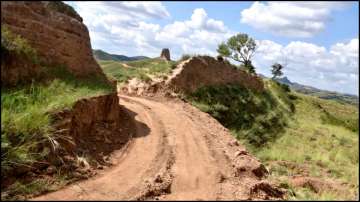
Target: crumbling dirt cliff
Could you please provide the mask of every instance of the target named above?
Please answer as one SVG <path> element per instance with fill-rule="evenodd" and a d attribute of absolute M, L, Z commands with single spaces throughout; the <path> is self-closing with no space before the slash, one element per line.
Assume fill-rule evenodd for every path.
<path fill-rule="evenodd" d="M 58 132 L 56 137 L 66 137 L 64 138 L 57 138 L 54 140 L 58 142 L 59 151 L 55 151 L 54 154 L 60 156 L 70 155 L 75 158 L 80 156 L 87 157 L 93 161 L 95 166 L 98 164 L 105 164 L 106 156 L 110 155 L 112 151 L 121 149 L 129 140 L 134 132 L 133 117 L 130 116 L 126 109 L 119 105 L 119 99 L 116 93 L 85 99 L 77 101 L 71 110 L 62 111 L 55 114 L 55 119 L 54 126 Z M 64 152 L 60 155 L 58 154 L 61 149 Z"/>
<path fill-rule="evenodd" d="M 91 74 L 97 74 L 104 75 L 99 66 L 94 59 L 92 53 L 88 29 L 84 24 L 81 17 L 69 6 L 61 2 L 23 2 L 1 1 L 1 24 L 7 26 L 13 33 L 17 34 L 26 39 L 37 52 L 43 62 L 47 64 L 65 65 L 71 72 L 78 76 L 85 76 Z"/>
<path fill-rule="evenodd" d="M 238 84 L 255 91 L 260 92 L 264 90 L 264 84 L 259 76 L 249 74 L 243 70 L 237 68 L 226 61 L 220 61 L 208 56 L 196 56 L 184 61 L 177 65 L 177 66 L 167 78 L 163 79 L 154 80 L 150 82 L 143 82 L 135 78 L 129 81 L 128 84 L 122 87 L 121 91 L 129 94 L 144 95 L 165 94 L 180 93 L 191 93 L 204 86 L 220 85 L 225 84 Z"/>
<path fill-rule="evenodd" d="M 206 56 L 202 56 L 200 57 L 194 57 L 188 60 L 181 63 L 174 72 L 168 79 L 165 83 L 171 88 L 180 90 L 189 93 L 193 92 L 197 89 L 206 86 L 225 84 L 239 84 L 251 89 L 258 91 L 262 91 L 264 88 L 262 80 L 256 76 L 251 75 L 242 70 L 237 69 L 233 66 L 225 61 L 219 61 L 212 57 Z"/>

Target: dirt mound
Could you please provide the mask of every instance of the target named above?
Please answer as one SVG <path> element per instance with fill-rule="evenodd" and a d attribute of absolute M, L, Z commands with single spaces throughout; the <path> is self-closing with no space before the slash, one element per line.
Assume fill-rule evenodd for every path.
<path fill-rule="evenodd" d="M 58 142 L 59 151 L 54 152 L 57 156 L 64 156 L 69 155 L 75 158 L 81 157 L 86 158 L 94 164 L 90 166 L 96 167 L 98 163 L 104 165 L 112 151 L 120 149 L 127 143 L 135 132 L 134 129 L 134 125 L 128 111 L 119 105 L 119 100 L 116 94 L 105 95 L 81 100 L 75 103 L 72 110 L 64 111 L 57 113 L 54 126 L 58 132 L 58 137 L 66 137 L 53 140 Z"/>
<path fill-rule="evenodd" d="M 150 95 L 158 94 L 170 96 L 179 93 L 191 93 L 201 87 L 206 86 L 225 84 L 239 84 L 256 91 L 261 91 L 264 89 L 264 85 L 260 77 L 249 74 L 242 70 L 237 69 L 226 61 L 219 61 L 214 58 L 207 56 L 196 56 L 180 63 L 166 79 L 154 80 L 146 82 L 141 81 L 135 78 L 129 81 L 126 86 L 121 89 L 122 92 L 130 94 L 141 95 Z"/>
<path fill-rule="evenodd" d="M 290 184 L 295 187 L 301 187 L 308 188 L 314 192 L 316 193 L 320 193 L 326 190 L 339 191 L 346 189 L 346 187 L 341 183 L 336 181 L 325 179 L 327 180 L 323 179 L 314 177 L 307 177 L 299 176 L 297 177 L 293 177 L 289 179 Z"/>
<path fill-rule="evenodd" d="M 29 43 L 36 51 L 42 61 L 50 66 L 54 64 L 59 65 L 64 65 L 73 73 L 78 76 L 83 76 L 91 74 L 98 74 L 106 78 L 100 67 L 93 58 L 88 30 L 81 18 L 71 7 L 61 2 L 48 2 L 44 1 L 38 2 L 6 1 L 1 1 L 1 24 L 6 25 L 10 31 L 26 39 Z M 19 75 L 22 75 L 21 71 L 19 70 Z"/>
<path fill-rule="evenodd" d="M 206 86 L 216 85 L 223 84 L 238 84 L 243 85 L 248 88 L 258 91 L 262 91 L 264 88 L 262 80 L 259 77 L 251 75 L 242 70 L 237 69 L 233 66 L 225 61 L 219 61 L 214 58 L 207 56 L 202 56 L 198 57 L 193 57 L 190 59 L 181 63 L 174 72 L 168 79 L 166 83 L 171 89 L 178 90 L 182 91 L 186 93 L 190 93 L 201 87 Z"/>
<path fill-rule="evenodd" d="M 54 180 L 59 171 L 63 175 L 67 176 L 69 182 L 81 179 L 85 179 L 95 175 L 101 170 L 114 164 L 112 157 L 115 151 L 120 152 L 128 147 L 131 139 L 135 134 L 135 126 L 136 122 L 134 119 L 135 113 L 119 105 L 119 99 L 117 93 L 79 100 L 71 109 L 52 113 L 54 130 L 53 135 L 49 137 L 49 141 L 44 142 L 38 145 L 38 151 L 34 152 L 50 151 L 44 162 L 35 162 L 31 166 L 19 167 L 9 174 L 7 179 L 2 180 L 2 187 L 5 188 L 12 185 L 15 181 L 22 181 L 26 183 L 40 178 Z"/>

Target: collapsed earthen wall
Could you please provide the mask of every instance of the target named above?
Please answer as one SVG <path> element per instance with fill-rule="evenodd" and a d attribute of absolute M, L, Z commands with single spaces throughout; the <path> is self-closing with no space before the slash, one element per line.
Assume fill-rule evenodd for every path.
<path fill-rule="evenodd" d="M 249 74 L 242 70 L 237 69 L 233 66 L 225 61 L 219 61 L 211 57 L 205 56 L 198 57 L 194 57 L 180 64 L 178 68 L 174 70 L 174 74 L 167 79 L 166 85 L 174 89 L 180 90 L 187 93 L 192 93 L 197 89 L 204 86 L 208 86 L 226 84 L 239 84 L 251 89 L 258 91 L 262 91 L 264 89 L 264 85 L 261 79 L 257 76 Z"/>
<path fill-rule="evenodd" d="M 100 67 L 93 57 L 88 29 L 82 21 L 82 19 L 75 11 L 71 14 L 61 10 L 72 9 L 64 3 L 47 2 L 43 1 L 39 2 L 21 2 L 1 1 L 1 24 L 7 26 L 10 31 L 26 39 L 29 43 L 36 51 L 42 61 L 47 64 L 53 64 L 64 65 L 73 73 L 78 76 L 84 76 L 95 73 L 105 76 Z M 56 10 L 56 6 L 61 7 Z"/>

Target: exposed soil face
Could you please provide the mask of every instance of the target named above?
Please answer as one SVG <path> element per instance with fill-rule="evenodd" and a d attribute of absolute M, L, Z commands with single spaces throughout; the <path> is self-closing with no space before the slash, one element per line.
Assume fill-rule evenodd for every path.
<path fill-rule="evenodd" d="M 150 131 L 146 126 L 134 121 L 135 112 L 130 111 L 119 104 L 119 99 L 116 93 L 79 100 L 75 104 L 71 110 L 65 110 L 58 112 L 53 112 L 54 121 L 53 126 L 55 129 L 54 133 L 51 137 L 51 142 L 47 141 L 42 144 L 38 145 L 39 152 L 43 151 L 45 147 L 50 152 L 46 157 L 45 162 L 35 162 L 30 166 L 23 167 L 21 166 L 13 170 L 13 173 L 8 174 L 6 179 L 2 179 L 1 187 L 5 189 L 17 180 L 23 183 L 28 183 L 38 178 L 53 180 L 59 171 L 63 175 L 68 176 L 68 182 L 84 179 L 97 175 L 98 171 L 110 166 L 114 163 L 111 158 L 114 151 L 121 151 L 126 149 L 129 145 L 130 139 L 134 137 L 136 124 L 143 127 L 144 133 Z"/>
<path fill-rule="evenodd" d="M 36 200 L 126 200 L 136 199 L 141 200 L 147 199 L 162 200 L 206 200 L 274 199 L 281 199 L 284 193 L 266 180 L 267 170 L 264 166 L 230 135 L 229 131 L 207 114 L 202 112 L 188 104 L 178 100 L 161 98 L 152 99 L 120 95 L 120 104 L 126 107 L 129 116 L 134 115 L 135 132 L 127 147 L 113 152 L 110 159 L 113 165 L 103 170 L 96 176 L 88 180 L 79 182 L 58 191 L 34 198 Z"/>
<path fill-rule="evenodd" d="M 172 71 L 172 74 L 165 78 L 154 79 L 150 81 L 146 82 L 141 81 L 135 78 L 130 80 L 120 91 L 128 94 L 141 95 L 146 95 L 150 96 L 155 94 L 169 96 L 171 97 L 174 93 L 184 93 L 186 94 L 191 93 L 204 86 L 232 84 L 239 84 L 255 91 L 264 91 L 264 85 L 262 81 L 258 76 L 249 74 L 242 70 L 237 69 L 226 61 L 220 61 L 208 56 L 196 56 L 182 62 Z"/>
<path fill-rule="evenodd" d="M 256 76 L 251 75 L 247 73 L 242 70 L 237 69 L 226 61 L 219 61 L 212 57 L 206 56 L 200 56 L 198 57 L 194 57 L 179 64 L 172 74 L 165 83 L 172 89 L 182 91 L 186 93 L 192 93 L 197 89 L 204 86 L 227 84 L 239 84 L 256 91 L 261 91 L 264 89 L 262 80 Z"/>
<path fill-rule="evenodd" d="M 23 83 L 28 83 L 33 79 L 39 78 L 41 75 L 41 70 L 39 65 L 34 64 L 31 60 L 24 56 L 22 57 L 12 52 L 6 52 L 2 49 L 1 58 L 1 86 L 15 86 L 15 85 L 20 83 L 25 84 Z"/>
<path fill-rule="evenodd" d="M 81 18 L 75 11 L 69 12 L 72 9 L 67 5 L 61 2 L 48 2 L 44 1 L 38 2 L 29 2 L 1 1 L 1 24 L 7 26 L 13 33 L 17 34 L 26 39 L 29 43 L 37 52 L 42 61 L 50 66 L 53 64 L 66 66 L 68 70 L 78 76 L 85 76 L 91 74 L 96 74 L 101 75 L 106 78 L 100 67 L 93 58 L 88 30 Z"/>
<path fill-rule="evenodd" d="M 114 94 L 105 95 L 81 100 L 75 103 L 71 111 L 64 111 L 60 112 L 55 115 L 57 117 L 54 125 L 59 132 L 57 133 L 59 138 L 55 139 L 59 144 L 59 149 L 62 150 L 71 157 L 87 157 L 94 161 L 92 166 L 90 161 L 90 166 L 96 167 L 99 164 L 104 165 L 108 164 L 107 160 L 112 151 L 121 149 L 130 139 L 135 134 L 133 119 L 135 114 L 130 112 L 119 104 L 118 96 L 114 92 Z M 59 156 L 65 156 L 64 152 L 61 155 L 59 150 L 54 153 Z"/>

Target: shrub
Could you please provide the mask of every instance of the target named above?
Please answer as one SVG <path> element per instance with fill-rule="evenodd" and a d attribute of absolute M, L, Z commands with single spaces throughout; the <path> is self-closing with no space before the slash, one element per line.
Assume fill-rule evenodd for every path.
<path fill-rule="evenodd" d="M 183 54 L 179 60 L 178 61 L 179 63 L 186 60 L 190 59 L 192 56 L 189 54 Z"/>
<path fill-rule="evenodd" d="M 77 18 L 78 19 L 82 19 L 78 13 L 76 12 L 74 8 L 69 5 L 66 4 L 60 1 L 50 1 L 48 4 L 48 6 L 49 8 L 61 13 L 63 13 L 71 17 Z"/>
<path fill-rule="evenodd" d="M 10 30 L 6 25 L 2 25 L 1 28 L 1 44 L 2 60 L 4 60 L 7 56 L 7 54 L 12 53 L 14 53 L 20 56 L 23 56 L 30 60 L 34 63 L 37 63 L 38 61 L 36 50 L 31 47 L 27 40 L 23 38 L 19 35 L 13 34 Z"/>
<path fill-rule="evenodd" d="M 279 83 L 277 82 L 285 92 L 291 92 L 291 90 L 289 86 L 289 85 L 281 83 Z"/>

